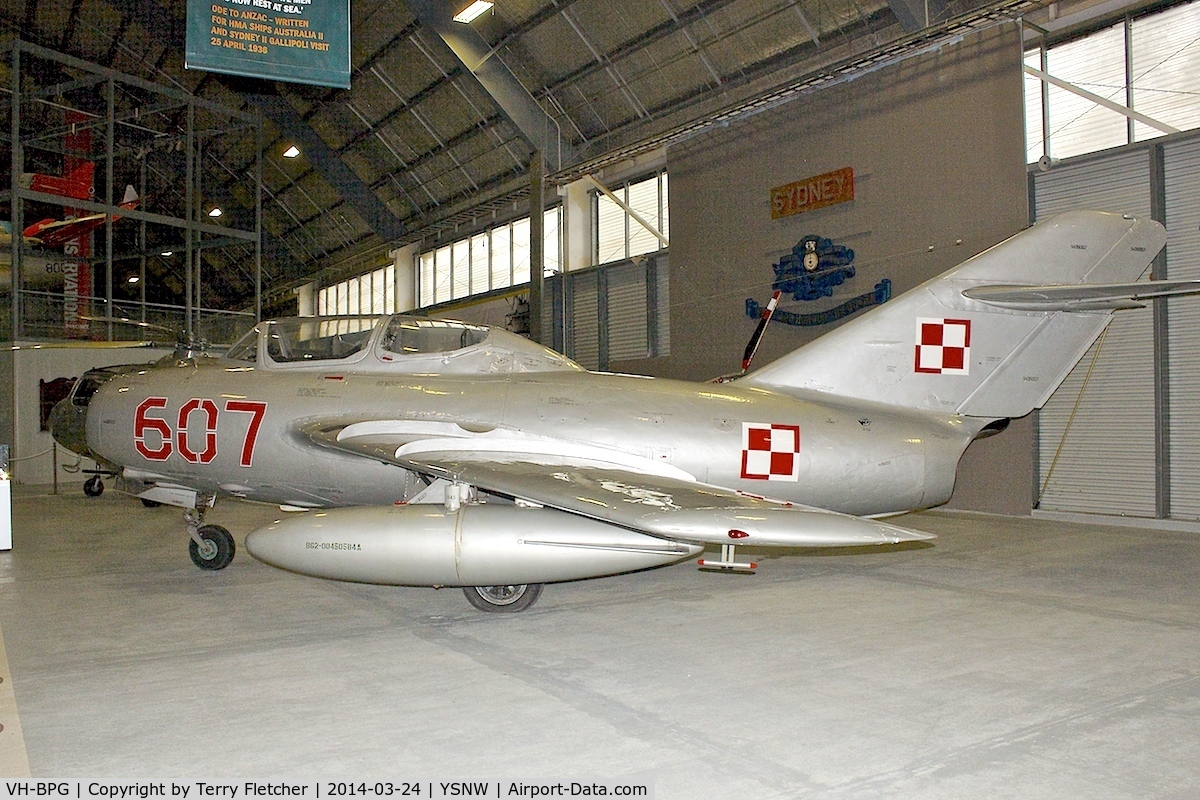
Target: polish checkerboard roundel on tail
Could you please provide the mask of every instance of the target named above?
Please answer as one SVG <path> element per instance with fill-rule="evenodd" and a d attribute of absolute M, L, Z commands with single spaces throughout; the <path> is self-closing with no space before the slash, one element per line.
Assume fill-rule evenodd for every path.
<path fill-rule="evenodd" d="M 908 408 L 995 419 L 1022 416 L 1043 405 L 1111 319 L 1114 310 L 1139 306 L 1137 299 L 1156 294 L 1146 291 L 1149 266 L 1165 242 L 1165 229 L 1153 220 L 1095 210 L 1062 214 L 1027 229 L 892 300 L 865 313 L 744 379 L 748 384 L 786 392 L 817 393 Z"/>

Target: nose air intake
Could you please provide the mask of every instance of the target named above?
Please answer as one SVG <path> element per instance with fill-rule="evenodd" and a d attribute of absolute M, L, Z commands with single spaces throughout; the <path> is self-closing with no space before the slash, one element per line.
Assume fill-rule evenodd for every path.
<path fill-rule="evenodd" d="M 82 455 L 91 455 L 86 440 L 86 415 L 87 409 L 86 400 L 77 406 L 72 400 L 78 386 L 78 382 L 70 395 L 57 403 L 51 410 L 47 423 L 53 438 L 58 444 L 75 453 Z"/>
<path fill-rule="evenodd" d="M 102 385 L 131 367 L 126 366 L 91 369 L 77 380 L 67 397 L 53 407 L 48 420 L 48 426 L 55 441 L 72 452 L 92 458 L 97 458 L 88 446 L 86 433 L 87 413 L 92 397 Z"/>

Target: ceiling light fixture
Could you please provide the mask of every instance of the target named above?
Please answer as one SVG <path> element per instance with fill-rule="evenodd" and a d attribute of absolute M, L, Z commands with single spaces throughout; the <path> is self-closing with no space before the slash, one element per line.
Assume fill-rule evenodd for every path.
<path fill-rule="evenodd" d="M 163 257 L 169 257 L 173 255 L 173 251 L 164 251 L 159 254 Z"/>
<path fill-rule="evenodd" d="M 300 154 L 300 150 L 295 145 L 291 145 L 288 149 L 283 152 L 283 156 L 290 159 L 298 157 Z"/>
<path fill-rule="evenodd" d="M 494 6 L 494 3 L 487 0 L 476 0 L 453 17 L 454 21 L 461 23 L 468 24 L 486 12 Z"/>
<path fill-rule="evenodd" d="M 138 283 L 140 279 L 138 275 L 133 275 L 128 278 L 127 281 L 130 284 L 134 284 Z"/>
<path fill-rule="evenodd" d="M 208 216 L 215 218 L 220 217 L 223 213 L 220 207 L 215 207 L 208 212 Z"/>

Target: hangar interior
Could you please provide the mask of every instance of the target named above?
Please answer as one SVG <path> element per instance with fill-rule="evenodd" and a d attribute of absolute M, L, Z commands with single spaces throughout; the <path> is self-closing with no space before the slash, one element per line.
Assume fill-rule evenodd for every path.
<path fill-rule="evenodd" d="M 1166 225 L 1169 243 L 1154 265 L 1154 278 L 1200 279 L 1199 2 L 858 0 L 504 0 L 471 24 L 452 22 L 458 3 L 351 1 L 349 89 L 266 80 L 184 68 L 185 8 L 152 0 L 1 0 L 3 106 L 11 154 L 0 180 L 9 226 L 3 279 L 0 426 L 17 492 L 0 617 L 24 732 L 14 776 L 195 774 L 193 738 L 230 742 L 230 771 L 250 777 L 259 764 L 286 775 L 378 774 L 396 759 L 443 776 L 470 753 L 479 774 L 516 776 L 527 763 L 534 778 L 581 770 L 607 776 L 654 775 L 661 796 L 744 796 L 1189 795 L 1197 751 L 1193 567 L 1200 558 L 1200 427 L 1195 423 L 1197 301 L 1178 297 L 1122 313 L 1043 408 L 967 449 L 949 507 L 908 522 L 943 536 L 931 547 L 770 559 L 773 577 L 703 576 L 685 567 L 565 586 L 560 601 L 502 629 L 451 609 L 444 594 L 313 582 L 244 561 L 222 576 L 193 574 L 163 530 L 180 527 L 170 513 L 79 495 L 87 464 L 58 449 L 39 419 L 46 384 L 98 364 L 153 360 L 182 340 L 219 349 L 266 316 L 408 312 L 514 329 L 597 370 L 695 380 L 733 373 L 783 264 L 808 236 L 850 250 L 854 268 L 827 293 L 783 298 L 796 323 L 773 322 L 755 359 L 763 365 L 1055 213 L 1086 207 L 1150 217 Z M 26 242 L 19 233 L 38 218 L 120 213 L 93 232 L 88 253 Z M 800 213 L 775 214 L 773 190 L 851 169 L 853 197 Z M 34 184 L 26 175 L 63 175 L 91 163 L 92 193 L 76 198 Z M 244 530 L 274 511 L 229 502 L 216 507 Z M 128 741 L 103 752 L 80 737 L 79 725 Z M 289 684 L 348 679 L 345 694 L 326 684 L 298 701 Z M 333 733 L 295 734 L 302 717 Z M 210 669 L 225 685 L 203 701 Z M 493 740 L 477 724 L 521 733 Z M 348 709 L 374 737 L 363 745 Z M 11 745 L 23 728 L 3 722 Z"/>

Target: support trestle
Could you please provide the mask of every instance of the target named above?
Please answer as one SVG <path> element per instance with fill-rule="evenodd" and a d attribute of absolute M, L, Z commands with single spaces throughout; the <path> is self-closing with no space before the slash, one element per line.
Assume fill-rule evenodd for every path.
<path fill-rule="evenodd" d="M 705 570 L 735 572 L 753 572 L 758 566 L 756 562 L 735 562 L 735 544 L 722 544 L 721 560 L 717 561 L 706 559 L 698 559 L 698 567 Z"/>

